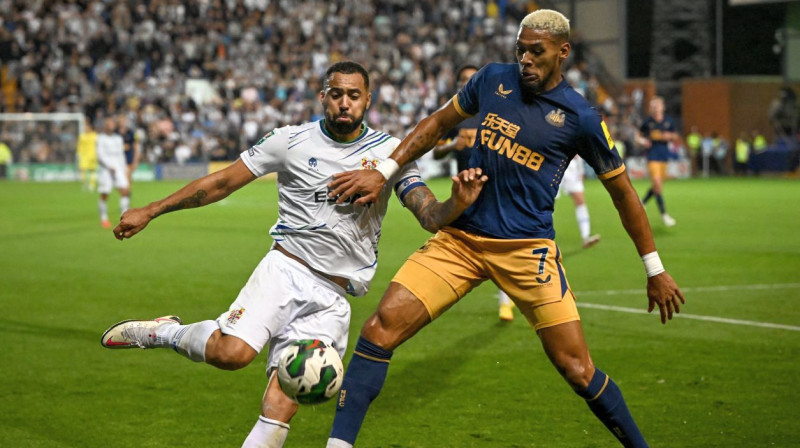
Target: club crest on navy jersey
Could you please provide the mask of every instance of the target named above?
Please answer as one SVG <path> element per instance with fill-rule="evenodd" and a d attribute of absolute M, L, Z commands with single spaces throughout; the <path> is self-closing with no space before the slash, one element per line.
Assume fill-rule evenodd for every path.
<path fill-rule="evenodd" d="M 551 125 L 559 128 L 564 126 L 565 122 L 565 113 L 560 109 L 552 110 L 552 111 L 546 115 L 545 120 Z"/>

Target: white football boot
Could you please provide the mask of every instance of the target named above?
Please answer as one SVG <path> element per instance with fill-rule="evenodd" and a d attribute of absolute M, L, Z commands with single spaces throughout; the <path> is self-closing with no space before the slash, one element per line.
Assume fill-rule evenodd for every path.
<path fill-rule="evenodd" d="M 676 225 L 676 220 L 670 216 L 670 215 L 666 213 L 662 215 L 662 220 L 665 226 L 667 227 L 671 227 Z"/>
<path fill-rule="evenodd" d="M 178 316 L 165 316 L 150 320 L 125 320 L 114 325 L 105 331 L 101 338 L 101 345 L 107 348 L 114 349 L 142 348 L 143 349 L 155 347 L 156 337 L 156 328 L 162 325 L 168 325 L 181 324 L 182 322 Z"/>
<path fill-rule="evenodd" d="M 584 239 L 583 240 L 582 246 L 585 250 L 593 246 L 599 242 L 601 238 L 599 234 L 594 234 L 596 235 L 591 235 Z"/>

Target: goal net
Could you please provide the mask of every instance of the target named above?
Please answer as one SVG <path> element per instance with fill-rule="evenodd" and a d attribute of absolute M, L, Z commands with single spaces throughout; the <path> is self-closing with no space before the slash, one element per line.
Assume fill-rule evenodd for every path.
<path fill-rule="evenodd" d="M 0 141 L 8 146 L 12 155 L 12 164 L 7 169 L 7 177 L 24 180 L 76 180 L 78 176 L 75 166 L 78 137 L 84 128 L 84 116 L 80 113 L 2 113 L 0 117 Z"/>

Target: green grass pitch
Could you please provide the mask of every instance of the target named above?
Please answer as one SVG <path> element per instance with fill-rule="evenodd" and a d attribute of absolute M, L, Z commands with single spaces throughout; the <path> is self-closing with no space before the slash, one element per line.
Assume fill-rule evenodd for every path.
<path fill-rule="evenodd" d="M 242 371 L 228 372 L 193 363 L 167 350 L 109 351 L 99 345 L 100 334 L 111 324 L 127 318 L 150 318 L 175 312 L 187 322 L 213 318 L 226 309 L 271 243 L 267 230 L 277 217 L 275 184 L 258 181 L 212 207 L 163 215 L 133 240 L 119 242 L 97 222 L 96 195 L 80 191 L 79 184 L 2 183 L 0 194 L 0 445 L 10 447 L 239 447 L 255 421 L 265 384 L 264 354 Z M 638 423 L 652 447 L 800 447 L 800 388 L 794 378 L 800 363 L 800 214 L 797 203 L 800 186 L 796 180 L 748 178 L 670 182 L 666 186 L 666 203 L 679 225 L 665 229 L 652 202 L 647 206 L 661 258 L 688 297 L 683 314 L 664 326 L 652 315 L 602 309 L 596 305 L 646 309 L 644 270 L 600 182 L 587 181 L 587 197 L 594 229 L 603 240 L 591 250 L 582 251 L 570 199 L 557 201 L 556 226 L 568 276 L 580 303 L 584 329 L 595 363 L 618 382 Z M 395 352 L 386 385 L 367 417 L 359 439 L 359 447 L 615 447 L 617 443 L 550 366 L 532 329 L 520 318 L 502 326 L 497 319 L 495 290 L 488 284 L 476 290 Z M 428 236 L 393 198 L 381 241 L 379 270 L 368 297 L 352 299 L 351 346 L 396 269 Z M 324 447 L 334 412 L 333 402 L 301 408 L 292 424 L 287 447 Z M 138 207 L 176 190 L 183 182 L 135 183 L 133 205 Z M 449 180 L 429 182 L 440 197 L 449 194 Z M 117 213 L 116 193 L 109 202 L 112 213 Z M 784 325 L 773 327 L 731 321 Z M 636 182 L 640 194 L 648 184 Z M 700 320 L 708 316 L 732 321 Z"/>

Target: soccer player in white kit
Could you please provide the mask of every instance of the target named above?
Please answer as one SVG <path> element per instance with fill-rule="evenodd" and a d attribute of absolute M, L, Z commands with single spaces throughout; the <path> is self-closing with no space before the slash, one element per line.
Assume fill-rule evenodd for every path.
<path fill-rule="evenodd" d="M 114 187 L 120 192 L 120 215 L 124 214 L 130 204 L 130 192 L 127 174 L 127 165 L 124 153 L 124 145 L 122 137 L 115 133 L 116 127 L 115 118 L 109 117 L 104 120 L 103 132 L 97 135 L 98 184 L 98 191 L 100 195 L 98 206 L 102 228 L 110 228 L 111 224 L 108 218 L 108 211 L 107 198 Z"/>
<path fill-rule="evenodd" d="M 131 320 L 118 323 L 104 333 L 101 342 L 106 348 L 169 348 L 194 361 L 207 363 L 223 369 L 234 370 L 247 366 L 268 343 L 267 373 L 270 379 L 263 400 L 261 415 L 244 442 L 243 447 L 281 447 L 288 435 L 289 423 L 299 406 L 283 393 L 276 379 L 275 371 L 281 351 L 295 339 L 319 339 L 333 346 L 343 357 L 348 339 L 350 308 L 345 293 L 359 296 L 366 293 L 377 266 L 377 250 L 381 226 L 392 188 L 384 189 L 379 200 L 369 206 L 354 205 L 351 197 L 341 205 L 328 196 L 328 185 L 334 173 L 356 169 L 372 169 L 391 154 L 400 140 L 361 124 L 370 101 L 369 80 L 366 70 L 355 62 L 339 62 L 328 69 L 319 97 L 324 109 L 324 120 L 276 129 L 266 135 L 226 169 L 194 181 L 166 198 L 142 208 L 129 210 L 113 232 L 118 240 L 133 237 L 154 218 L 166 212 L 201 206 L 220 200 L 260 176 L 273 172 L 278 173 L 279 219 L 269 231 L 275 242 L 230 307 L 216 319 L 185 325 L 174 315 L 150 320 Z M 452 198 L 440 203 L 420 178 L 416 165 L 412 163 L 392 177 L 390 183 L 400 200 L 428 231 L 433 232 L 455 219 L 477 198 L 486 179 L 479 169 L 466 170 L 453 177 Z"/>
<path fill-rule="evenodd" d="M 564 193 L 568 194 L 572 199 L 575 206 L 575 214 L 582 240 L 583 249 L 589 248 L 596 244 L 600 241 L 600 234 L 591 234 L 591 228 L 590 217 L 586 203 L 584 193 L 584 178 L 585 172 L 584 161 L 580 156 L 576 155 L 570 163 L 564 173 L 557 197 Z"/>

